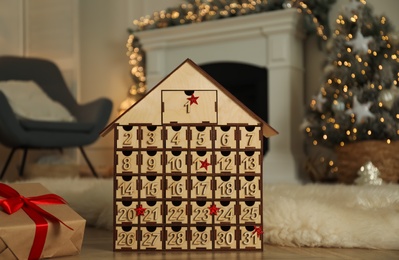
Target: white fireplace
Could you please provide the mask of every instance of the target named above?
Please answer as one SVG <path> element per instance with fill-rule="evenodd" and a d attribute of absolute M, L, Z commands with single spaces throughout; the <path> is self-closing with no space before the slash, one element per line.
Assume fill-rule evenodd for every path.
<path fill-rule="evenodd" d="M 199 65 L 211 62 L 232 61 L 267 67 L 268 73 L 268 94 L 269 114 L 269 124 L 279 132 L 278 136 L 272 137 L 269 141 L 269 150 L 264 160 L 264 182 L 269 183 L 296 183 L 302 167 L 302 140 L 299 127 L 303 117 L 304 93 L 303 34 L 301 30 L 300 16 L 295 9 L 287 9 L 200 23 L 145 31 L 136 34 L 139 38 L 146 53 L 146 68 L 147 82 L 149 89 L 159 83 L 162 79 L 188 57 Z"/>

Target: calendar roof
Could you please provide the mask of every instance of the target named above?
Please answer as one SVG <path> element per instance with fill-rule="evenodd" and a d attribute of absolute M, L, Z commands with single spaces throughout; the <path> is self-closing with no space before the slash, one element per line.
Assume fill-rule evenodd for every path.
<path fill-rule="evenodd" d="M 111 130 L 114 124 L 125 125 L 132 124 L 144 124 L 161 125 L 165 123 L 206 123 L 224 125 L 233 123 L 237 124 L 262 125 L 262 129 L 264 137 L 270 137 L 279 133 L 265 122 L 197 65 L 192 60 L 187 59 L 152 89 L 140 100 L 133 105 L 107 126 L 101 133 L 104 137 Z"/>

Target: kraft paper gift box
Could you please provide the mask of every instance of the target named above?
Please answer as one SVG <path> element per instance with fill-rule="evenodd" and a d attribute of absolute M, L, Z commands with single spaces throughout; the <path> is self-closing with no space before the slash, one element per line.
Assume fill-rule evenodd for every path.
<path fill-rule="evenodd" d="M 59 202 L 54 202 L 53 197 L 57 197 L 40 184 L 33 183 L 4 185 L 0 183 L 0 259 L 31 259 L 46 258 L 80 254 L 86 221 L 67 205 L 63 199 Z M 21 195 L 8 197 L 4 195 L 5 191 L 9 191 L 9 187 L 13 189 Z M 37 214 L 45 217 L 38 217 L 41 221 L 42 227 L 47 225 L 47 231 L 43 234 L 43 228 L 39 233 L 36 228 L 40 226 L 40 220 L 37 220 Z M 5 208 L 14 207 L 22 207 L 11 214 L 7 213 Z M 32 214 L 34 219 L 36 217 L 36 222 L 31 218 Z M 43 210 L 48 213 L 42 213 Z"/>

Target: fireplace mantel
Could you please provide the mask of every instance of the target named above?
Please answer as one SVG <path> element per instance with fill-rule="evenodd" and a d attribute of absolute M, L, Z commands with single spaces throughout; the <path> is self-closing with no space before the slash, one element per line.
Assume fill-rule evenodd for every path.
<path fill-rule="evenodd" d="M 287 9 L 250 15 L 160 29 L 149 30 L 136 33 L 139 38 L 146 53 L 146 71 L 147 83 L 150 89 L 188 57 L 199 65 L 210 62 L 223 61 L 230 61 L 247 63 L 268 68 L 268 94 L 269 110 L 269 124 L 281 134 L 270 139 L 269 150 L 264 161 L 265 182 L 269 183 L 288 182 L 292 183 L 299 182 L 300 170 L 302 162 L 302 140 L 299 126 L 303 117 L 304 76 L 303 53 L 303 41 L 304 37 L 300 25 L 300 17 L 295 9 Z"/>

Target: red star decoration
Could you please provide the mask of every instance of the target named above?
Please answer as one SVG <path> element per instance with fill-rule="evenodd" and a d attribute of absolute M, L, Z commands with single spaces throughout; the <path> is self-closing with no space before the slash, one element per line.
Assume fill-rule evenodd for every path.
<path fill-rule="evenodd" d="M 252 232 L 253 234 L 256 233 L 257 237 L 259 237 L 264 233 L 262 229 L 263 228 L 259 226 L 259 227 L 254 226 L 254 231 Z"/>
<path fill-rule="evenodd" d="M 144 215 L 144 213 L 146 209 L 147 208 L 143 208 L 142 205 L 140 205 L 135 209 L 136 213 L 137 216 Z"/>
<path fill-rule="evenodd" d="M 213 204 L 209 207 L 208 207 L 210 211 L 210 215 L 217 215 L 217 214 L 220 209 L 221 208 L 217 208 L 215 204 Z"/>
<path fill-rule="evenodd" d="M 186 99 L 190 101 L 190 105 L 192 105 L 194 103 L 198 105 L 197 98 L 198 100 L 199 96 L 195 97 L 193 93 L 191 96 L 192 97 L 190 97 Z"/>
<path fill-rule="evenodd" d="M 207 162 L 207 158 L 203 161 L 200 160 L 201 165 L 200 168 L 205 168 L 206 171 L 208 167 L 208 166 L 212 165 L 211 164 Z"/>

